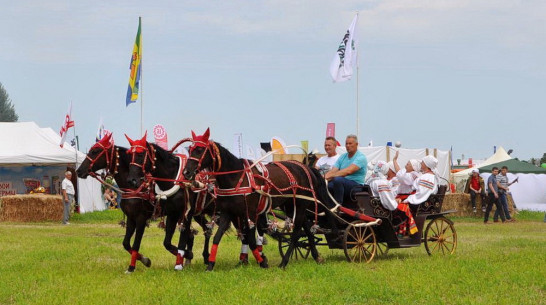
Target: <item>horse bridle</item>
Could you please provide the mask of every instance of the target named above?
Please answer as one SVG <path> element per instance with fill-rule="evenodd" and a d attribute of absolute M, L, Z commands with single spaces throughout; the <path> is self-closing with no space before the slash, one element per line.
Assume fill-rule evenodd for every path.
<path fill-rule="evenodd" d="M 219 171 L 221 167 L 222 163 L 219 150 L 215 142 L 214 141 L 210 141 L 206 143 L 202 141 L 193 141 L 193 143 L 190 147 L 188 160 L 193 160 L 198 163 L 195 169 L 195 173 L 201 171 L 202 163 L 208 151 L 212 160 L 212 171 Z M 202 147 L 206 149 L 201 155 L 199 159 L 192 157 L 192 152 L 198 147 Z"/>
<path fill-rule="evenodd" d="M 126 152 L 132 156 L 130 164 L 141 168 L 144 175 L 146 175 L 146 169 L 145 169 L 148 161 L 150 162 L 152 171 L 156 169 L 155 164 L 156 159 L 155 154 L 155 149 L 153 146 L 146 144 L 146 146 L 136 145 L 132 145 L 128 151 Z M 141 164 L 135 162 L 135 157 L 137 153 L 139 150 L 143 150 L 145 154 L 144 157 L 142 164 Z"/>
<path fill-rule="evenodd" d="M 86 159 L 90 161 L 90 164 L 88 168 L 88 173 L 93 173 L 92 169 L 94 165 L 101 157 L 104 154 L 106 158 L 107 170 L 113 173 L 113 174 L 117 174 L 117 169 L 118 163 L 113 163 L 114 157 L 114 151 L 116 151 L 116 158 L 119 157 L 117 150 L 114 149 L 114 144 L 110 141 L 106 147 L 102 143 L 98 142 L 93 145 L 92 149 L 97 148 L 101 148 L 102 150 L 94 159 L 90 158 L 89 155 L 86 155 Z M 110 170 L 110 166 L 111 168 L 113 164 L 112 172 Z"/>

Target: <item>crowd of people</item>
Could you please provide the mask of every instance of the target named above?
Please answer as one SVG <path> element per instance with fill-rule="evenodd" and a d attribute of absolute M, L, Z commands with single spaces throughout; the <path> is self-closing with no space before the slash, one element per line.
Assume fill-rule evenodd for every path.
<path fill-rule="evenodd" d="M 323 174 L 328 183 L 328 189 L 336 201 L 341 204 L 347 199 L 352 189 L 357 186 L 366 184 L 370 186 L 373 196 L 379 197 L 383 207 L 391 211 L 399 210 L 407 216 L 410 235 L 416 231 L 415 223 L 411 214 L 410 205 L 417 205 L 426 201 L 430 195 L 438 193 L 438 174 L 436 170 L 438 160 L 433 156 L 429 155 L 420 160 L 410 159 L 402 169 L 398 163 L 398 151 L 391 162 L 380 161 L 373 164 L 368 162 L 366 156 L 358 150 L 358 140 L 356 135 L 347 135 L 345 143 L 346 152 L 340 155 L 336 154 L 336 139 L 332 137 L 326 138 L 324 146 L 327 155 L 320 158 L 315 165 Z M 365 178 L 369 168 L 372 172 Z"/>

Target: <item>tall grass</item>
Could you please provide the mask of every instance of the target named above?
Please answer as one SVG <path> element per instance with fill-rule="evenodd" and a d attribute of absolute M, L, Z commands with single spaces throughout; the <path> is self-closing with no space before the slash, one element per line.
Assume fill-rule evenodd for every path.
<path fill-rule="evenodd" d="M 125 231 L 116 224 L 121 218 L 119 211 L 105 211 L 74 216 L 69 226 L 51 223 L 29 224 L 0 223 L 0 304 L 546 304 L 546 223 L 541 222 L 545 214 L 533 212 L 520 212 L 517 223 L 482 225 L 481 219 L 465 218 L 453 218 L 459 239 L 457 252 L 450 256 L 427 256 L 424 246 L 408 249 L 391 249 L 385 257 L 378 257 L 368 264 L 355 264 L 346 262 L 342 250 L 319 249 L 326 262 L 319 266 L 311 259 L 290 262 L 285 271 L 275 267 L 281 262 L 276 242 L 270 238 L 265 250 L 270 260 L 271 269 L 260 269 L 254 261 L 250 266 L 236 268 L 240 243 L 233 232 L 224 238 L 220 246 L 215 271 L 207 273 L 200 257 L 203 235 L 196 235 L 195 258 L 191 266 L 180 272 L 173 271 L 174 257 L 163 249 L 162 242 L 164 232 L 153 223 L 146 231 L 140 252 L 152 259 L 152 268 L 147 268 L 139 263 L 134 274 L 123 274 L 129 263 L 129 257 L 120 244 Z"/>

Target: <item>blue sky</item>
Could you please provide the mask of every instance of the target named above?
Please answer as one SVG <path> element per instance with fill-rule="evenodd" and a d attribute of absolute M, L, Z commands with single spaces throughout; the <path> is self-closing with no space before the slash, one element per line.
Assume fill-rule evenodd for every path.
<path fill-rule="evenodd" d="M 514 150 L 513 156 L 522 159 L 541 156 L 546 150 L 544 139 L 544 105 L 546 92 L 546 1 L 487 0 L 461 1 L 324 1 L 103 1 L 0 1 L 2 16 L 0 23 L 0 80 L 10 95 L 21 121 L 34 121 L 42 127 L 59 129 L 69 102 L 73 100 L 73 115 L 82 151 L 92 146 L 100 116 L 114 133 L 116 144 L 127 145 L 123 132 L 136 139 L 140 133 L 140 104 L 125 107 L 129 61 L 140 15 L 143 19 L 143 70 L 144 126 L 149 132 L 159 122 L 167 128 L 170 146 L 177 140 L 189 136 L 192 129 L 201 134 L 210 125 L 212 138 L 231 148 L 234 133 L 242 133 L 244 143 L 255 147 L 274 136 L 282 137 L 287 144 L 299 144 L 299 140 L 309 140 L 311 147 L 321 148 L 327 122 L 336 122 L 336 136 L 342 141 L 347 134 L 356 133 L 356 79 L 334 85 L 328 71 L 330 61 L 355 12 L 359 11 L 358 36 L 359 42 L 360 144 L 384 145 L 388 141 L 401 141 L 404 148 L 436 148 L 447 151 L 453 145 L 454 157 L 487 158 L 495 145 Z"/>

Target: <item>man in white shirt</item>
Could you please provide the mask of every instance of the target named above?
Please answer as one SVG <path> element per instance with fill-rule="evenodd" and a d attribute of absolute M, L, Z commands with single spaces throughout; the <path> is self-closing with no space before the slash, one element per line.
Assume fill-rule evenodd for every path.
<path fill-rule="evenodd" d="M 333 137 L 330 136 L 325 139 L 324 148 L 327 155 L 320 158 L 316 163 L 315 167 L 320 171 L 323 176 L 329 171 L 330 171 L 333 166 L 337 160 L 339 156 L 336 151 L 337 144 L 337 140 Z"/>
<path fill-rule="evenodd" d="M 70 211 L 71 205 L 74 200 L 75 190 L 73 185 L 71 181 L 72 175 L 71 171 L 66 171 L 65 176 L 65 180 L 64 178 L 61 185 L 64 208 L 63 215 L 63 224 L 65 225 L 69 224 L 68 219 L 69 221 Z"/>

